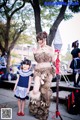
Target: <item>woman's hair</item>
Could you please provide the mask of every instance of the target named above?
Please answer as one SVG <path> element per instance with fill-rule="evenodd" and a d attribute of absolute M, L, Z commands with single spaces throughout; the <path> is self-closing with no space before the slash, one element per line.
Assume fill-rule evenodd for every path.
<path fill-rule="evenodd" d="M 47 33 L 45 32 L 39 32 L 36 37 L 38 43 L 38 40 L 44 40 L 42 39 L 47 38 Z"/>
<path fill-rule="evenodd" d="M 31 65 L 31 61 L 27 59 L 23 60 L 21 63 L 21 67 L 24 63 L 25 64 L 30 66 Z"/>
<path fill-rule="evenodd" d="M 79 43 L 77 39 L 76 41 L 72 43 L 72 47 L 78 47 L 79 45 Z"/>

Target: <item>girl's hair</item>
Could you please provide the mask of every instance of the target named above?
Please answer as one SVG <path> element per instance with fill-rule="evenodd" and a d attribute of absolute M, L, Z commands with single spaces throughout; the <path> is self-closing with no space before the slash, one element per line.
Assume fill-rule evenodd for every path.
<path fill-rule="evenodd" d="M 47 33 L 45 32 L 39 32 L 36 37 L 38 43 L 38 40 L 44 40 L 42 39 L 47 38 Z"/>
<path fill-rule="evenodd" d="M 24 63 L 25 64 L 30 66 L 31 65 L 31 61 L 27 59 L 23 60 L 21 63 L 21 67 Z"/>

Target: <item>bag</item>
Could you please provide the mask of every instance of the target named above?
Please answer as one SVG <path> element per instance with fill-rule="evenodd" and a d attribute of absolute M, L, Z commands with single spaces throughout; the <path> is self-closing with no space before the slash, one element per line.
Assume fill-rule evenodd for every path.
<path fill-rule="evenodd" d="M 68 113 L 75 115 L 79 113 L 80 111 L 80 91 L 77 90 L 72 92 L 68 95 L 67 100 L 67 109 Z"/>
<path fill-rule="evenodd" d="M 70 68 L 73 69 L 80 69 L 80 58 L 78 57 L 76 58 L 75 58 L 71 61 Z"/>
<path fill-rule="evenodd" d="M 74 59 L 71 61 L 70 68 L 72 69 L 76 69 L 77 65 L 77 63 L 76 59 Z"/>

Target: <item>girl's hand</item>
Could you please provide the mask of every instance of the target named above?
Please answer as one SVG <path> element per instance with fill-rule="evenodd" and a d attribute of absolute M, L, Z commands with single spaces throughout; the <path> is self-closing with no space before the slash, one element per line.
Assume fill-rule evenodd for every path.
<path fill-rule="evenodd" d="M 13 92 L 15 92 L 16 88 L 15 89 L 14 87 Z"/>

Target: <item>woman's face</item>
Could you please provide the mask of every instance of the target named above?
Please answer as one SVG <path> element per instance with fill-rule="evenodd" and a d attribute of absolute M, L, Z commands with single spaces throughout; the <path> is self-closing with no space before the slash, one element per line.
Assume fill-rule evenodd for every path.
<path fill-rule="evenodd" d="M 46 45 L 46 39 L 45 38 L 43 40 L 39 39 L 38 38 L 38 43 L 40 47 L 44 47 L 42 46 Z"/>

